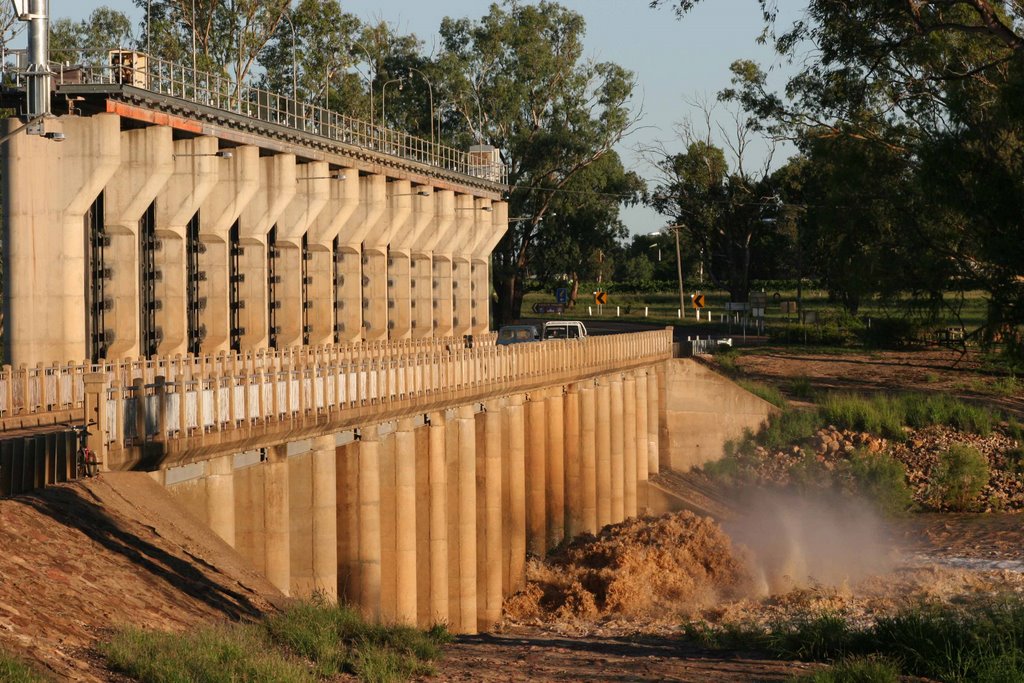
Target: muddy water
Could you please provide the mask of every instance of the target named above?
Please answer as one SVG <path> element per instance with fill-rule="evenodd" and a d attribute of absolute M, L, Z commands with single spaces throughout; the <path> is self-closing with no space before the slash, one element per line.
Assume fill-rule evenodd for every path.
<path fill-rule="evenodd" d="M 982 514 L 929 513 L 914 515 L 891 523 L 890 527 L 894 541 L 909 551 L 941 563 L 964 568 L 1001 569 L 1024 572 L 1024 513 L 992 513 Z"/>

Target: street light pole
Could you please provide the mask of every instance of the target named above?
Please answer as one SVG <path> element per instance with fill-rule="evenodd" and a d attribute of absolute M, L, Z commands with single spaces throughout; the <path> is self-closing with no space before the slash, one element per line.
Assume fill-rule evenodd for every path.
<path fill-rule="evenodd" d="M 666 226 L 666 229 L 671 229 L 675 236 L 675 241 L 677 260 L 677 269 L 679 288 L 680 314 L 680 318 L 685 318 L 685 309 L 684 286 L 679 235 L 679 231 L 687 226 L 681 224 Z"/>
<path fill-rule="evenodd" d="M 433 147 L 435 142 L 434 127 L 434 110 L 432 90 L 432 85 L 430 81 L 423 72 L 413 67 L 409 67 L 409 77 L 411 81 L 413 72 L 418 73 L 426 83 L 428 87 L 430 118 L 430 129 L 431 143 Z"/>
<path fill-rule="evenodd" d="M 368 76 L 365 77 L 368 85 L 370 101 L 370 125 L 375 127 L 374 87 L 372 79 Z M 367 57 L 367 65 L 372 68 L 376 66 L 367 48 L 357 41 L 352 40 L 351 45 L 359 48 Z M 357 68 L 356 72 L 360 72 Z"/>
<path fill-rule="evenodd" d="M 386 123 L 385 94 L 387 85 L 394 83 L 399 83 L 398 89 L 401 91 L 403 89 L 404 77 L 399 77 L 399 78 L 386 81 L 382 86 L 381 93 L 381 126 L 382 128 L 386 127 Z"/>
<path fill-rule="evenodd" d="M 297 96 L 297 58 L 296 54 L 297 44 L 297 36 L 291 16 L 291 11 L 286 7 L 283 16 L 288 21 L 292 35 L 292 78 L 293 82 L 292 95 L 292 99 L 295 104 L 297 110 L 298 101 Z"/>

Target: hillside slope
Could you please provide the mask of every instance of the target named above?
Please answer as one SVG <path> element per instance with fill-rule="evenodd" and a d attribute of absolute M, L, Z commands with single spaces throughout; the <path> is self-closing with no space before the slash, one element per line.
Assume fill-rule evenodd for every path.
<path fill-rule="evenodd" d="M 111 677 L 91 648 L 110 628 L 124 623 L 166 630 L 181 630 L 198 623 L 219 619 L 239 619 L 258 615 L 281 599 L 281 594 L 205 526 L 180 509 L 163 488 L 143 473 L 110 473 L 94 479 L 54 487 L 0 502 L 0 648 L 33 661 L 59 678 L 81 681 L 106 681 Z"/>

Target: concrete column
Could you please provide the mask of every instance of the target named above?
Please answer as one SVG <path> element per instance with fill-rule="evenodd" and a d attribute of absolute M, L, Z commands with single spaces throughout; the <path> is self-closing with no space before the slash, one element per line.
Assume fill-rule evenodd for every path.
<path fill-rule="evenodd" d="M 546 400 L 547 411 L 546 420 L 546 459 L 547 463 L 545 484 L 547 505 L 546 510 L 547 548 L 554 548 L 565 538 L 565 444 L 564 421 L 564 402 L 561 387 L 555 387 Z"/>
<path fill-rule="evenodd" d="M 526 405 L 527 450 L 526 455 L 526 497 L 527 552 L 539 557 L 544 557 L 547 551 L 546 514 L 546 457 L 547 439 L 546 412 L 543 392 L 538 391 L 531 394 Z"/>
<path fill-rule="evenodd" d="M 490 301 L 491 283 L 490 262 L 491 254 L 508 229 L 508 204 L 504 202 L 494 202 L 490 204 L 491 212 L 485 215 L 490 219 L 483 226 L 483 239 L 477 242 L 474 252 L 474 295 L 476 323 L 473 328 L 475 334 L 488 332 L 490 327 Z"/>
<path fill-rule="evenodd" d="M 362 430 L 358 456 L 359 536 L 359 606 L 365 617 L 377 622 L 381 616 L 381 522 L 380 499 L 380 452 L 379 427 L 372 426 Z"/>
<path fill-rule="evenodd" d="M 336 470 L 338 483 L 337 488 L 337 548 L 339 577 L 338 586 L 339 598 L 353 605 L 359 605 L 359 577 L 361 570 L 359 562 L 359 535 L 358 458 L 360 442 L 354 441 L 337 447 Z"/>
<path fill-rule="evenodd" d="M 598 532 L 597 473 L 597 392 L 593 383 L 584 383 L 580 388 L 580 480 L 579 487 L 582 492 L 581 511 L 582 531 L 593 533 Z"/>
<path fill-rule="evenodd" d="M 583 531 L 583 492 L 581 451 L 580 410 L 580 388 L 578 384 L 571 384 L 566 389 L 564 400 L 565 496 L 566 501 L 565 532 L 567 538 L 572 539 Z"/>
<path fill-rule="evenodd" d="M 512 593 L 525 586 L 525 567 L 527 540 L 525 418 L 523 402 L 523 396 L 518 394 L 509 397 L 505 411 L 506 427 L 505 431 L 507 447 L 508 469 L 509 476 L 506 526 L 508 539 L 508 563 L 506 571 L 508 575 L 508 592 Z"/>
<path fill-rule="evenodd" d="M 140 311 L 139 304 L 139 221 L 173 172 L 171 129 L 163 125 L 121 132 L 121 164 L 104 191 L 104 229 L 110 243 L 105 252 L 110 268 L 104 291 L 111 304 L 104 317 L 106 325 L 114 334 L 107 350 L 107 359 L 139 356 Z M 173 254 L 180 244 L 165 243 Z"/>
<path fill-rule="evenodd" d="M 205 465 L 206 471 L 206 487 L 207 519 L 212 530 L 230 546 L 235 547 L 235 504 L 233 454 L 208 460 Z"/>
<path fill-rule="evenodd" d="M 310 327 L 308 338 L 311 345 L 328 344 L 334 342 L 337 321 L 337 305 L 341 300 L 336 295 L 336 288 L 342 285 L 335 278 L 342 273 L 336 273 L 334 246 L 335 240 L 349 221 L 358 204 L 359 192 L 358 170 L 351 168 L 341 168 L 329 182 L 329 198 L 327 204 L 308 229 L 307 245 L 310 250 L 310 262 L 306 271 L 312 280 L 308 287 L 310 307 L 306 321 Z M 359 284 L 357 276 L 353 284 Z"/>
<path fill-rule="evenodd" d="M 429 528 L 430 623 L 435 624 L 445 623 L 449 621 L 448 517 L 447 503 L 448 487 L 446 459 L 446 420 L 444 411 L 437 411 L 429 414 L 430 421 L 428 442 L 430 507 Z"/>
<path fill-rule="evenodd" d="M 217 154 L 219 142 L 215 137 L 205 136 L 174 141 L 174 173 L 156 198 L 155 211 L 155 234 L 163 246 L 154 253 L 155 265 L 161 276 L 154 282 L 156 299 L 161 304 L 155 315 L 156 324 L 162 335 L 156 349 L 159 355 L 172 355 L 187 352 L 187 293 L 185 241 L 187 226 L 217 183 L 219 168 Z"/>
<path fill-rule="evenodd" d="M 362 252 L 363 315 L 364 338 L 370 340 L 384 340 L 389 337 L 390 313 L 393 302 L 389 300 L 389 270 L 394 264 L 389 253 L 389 243 L 395 233 L 404 230 L 406 223 L 411 217 L 412 200 L 410 183 L 404 179 L 385 183 L 385 203 L 382 218 L 369 228 L 363 240 Z M 407 280 L 407 264 L 403 262 L 404 276 Z"/>
<path fill-rule="evenodd" d="M 648 386 L 647 390 L 648 408 L 648 427 L 647 431 L 648 445 L 648 468 L 649 474 L 658 474 L 660 470 L 660 421 L 659 417 L 660 405 L 660 387 L 659 376 L 653 368 L 648 374 Z"/>
<path fill-rule="evenodd" d="M 623 457 L 624 463 L 623 484 L 624 517 L 628 518 L 635 517 L 638 513 L 637 490 L 638 473 L 637 463 L 636 381 L 633 373 L 626 373 L 622 382 L 623 392 Z"/>
<path fill-rule="evenodd" d="M 459 546 L 459 633 L 477 633 L 478 608 L 476 561 L 477 557 L 476 516 L 476 445 L 475 422 L 473 406 L 461 406 L 458 410 L 459 440 L 459 473 L 458 490 L 459 508 L 458 512 Z"/>
<path fill-rule="evenodd" d="M 624 450 L 623 383 L 620 375 L 616 374 L 610 380 L 610 407 L 611 417 L 610 421 L 611 461 L 611 523 L 619 523 L 625 518 L 624 509 Z"/>
<path fill-rule="evenodd" d="M 436 225 L 439 236 L 432 263 L 433 273 L 432 284 L 433 298 L 432 302 L 434 335 L 438 337 L 451 336 L 454 332 L 453 322 L 454 310 L 453 303 L 452 250 L 457 243 L 458 227 L 455 218 L 456 213 L 455 196 L 453 191 L 436 191 L 435 195 Z"/>
<path fill-rule="evenodd" d="M 637 489 L 637 504 L 639 513 L 644 513 L 648 507 L 648 501 L 647 484 L 649 475 L 648 442 L 647 432 L 648 426 L 648 375 L 646 370 L 637 370 L 636 375 L 636 392 L 635 403 L 636 407 Z"/>
<path fill-rule="evenodd" d="M 503 417 L 500 404 L 495 401 L 488 404 L 484 420 L 484 519 L 485 545 L 477 551 L 483 556 L 484 576 L 480 628 L 487 631 L 501 619 L 503 592 L 503 556 L 502 549 L 504 537 L 502 519 L 502 429 Z"/>
<path fill-rule="evenodd" d="M 418 598 L 416 536 L 416 443 L 413 420 L 407 418 L 399 421 L 395 438 L 396 482 L 396 618 L 397 622 L 413 626 L 417 625 L 417 602 Z"/>
<path fill-rule="evenodd" d="M 265 526 L 264 531 L 264 547 L 267 579 L 286 595 L 290 594 L 291 585 L 290 556 L 289 481 L 288 473 L 287 446 L 278 446 L 270 449 L 268 460 L 264 465 L 265 471 L 263 497 Z"/>
<path fill-rule="evenodd" d="M 337 278 L 336 284 L 338 341 L 352 341 L 364 338 L 364 305 L 369 307 L 369 301 L 364 293 L 363 252 L 363 239 L 372 231 L 376 231 L 384 216 L 386 205 L 386 176 L 377 174 L 354 177 L 358 188 L 358 203 L 351 217 L 338 236 L 338 250 L 335 255 Z M 346 182 L 353 182 L 350 177 Z"/>
<path fill-rule="evenodd" d="M 295 156 L 289 153 L 260 158 L 260 188 L 238 218 L 239 234 L 242 252 L 238 257 L 240 272 L 245 278 L 238 284 L 240 299 L 244 306 L 238 312 L 239 326 L 245 330 L 240 334 L 242 351 L 267 348 L 269 341 L 269 316 L 268 259 L 268 233 L 296 194 L 297 188 Z"/>
<path fill-rule="evenodd" d="M 416 233 L 410 244 L 411 328 L 411 337 L 416 338 L 424 338 L 432 336 L 434 315 L 433 302 L 433 252 L 445 227 L 438 218 L 436 197 L 440 193 L 435 189 L 431 195 L 414 203 L 414 216 L 413 221 Z"/>
<path fill-rule="evenodd" d="M 389 250 L 388 290 L 389 310 L 389 339 L 404 339 L 413 337 L 414 315 L 414 286 L 416 282 L 413 277 L 413 246 L 419 242 L 422 233 L 434 218 L 434 196 L 424 185 L 411 186 L 411 216 L 403 222 L 399 217 L 394 221 Z"/>
<path fill-rule="evenodd" d="M 199 319 L 201 328 L 206 331 L 201 344 L 202 353 L 209 354 L 228 351 L 230 347 L 230 332 L 231 320 L 230 295 L 231 287 L 229 261 L 231 257 L 229 241 L 230 230 L 259 188 L 259 148 L 255 146 L 241 146 L 233 149 L 231 159 L 215 159 L 218 170 L 217 183 L 200 207 L 199 237 L 201 244 L 198 260 L 199 269 L 205 276 L 199 283 L 200 306 Z"/>
<path fill-rule="evenodd" d="M 334 435 L 313 438 L 312 446 L 312 525 L 313 533 L 312 564 L 314 585 L 316 590 L 332 603 L 337 602 L 338 572 L 338 537 L 337 512 L 338 508 L 337 489 L 337 454 Z"/>
<path fill-rule="evenodd" d="M 88 262 L 83 229 L 85 215 L 121 163 L 119 117 L 110 113 L 87 117 L 60 117 L 66 141 L 60 143 L 19 132 L 0 147 L 3 168 L 18 170 L 2 174 L 0 190 L 3 203 L 4 256 L 5 332 L 3 337 L 5 361 L 13 364 L 77 360 L 87 358 L 86 303 L 83 292 Z M 0 131 L 8 133 L 21 124 L 17 119 L 7 119 Z"/>
<path fill-rule="evenodd" d="M 456 221 L 458 236 L 452 259 L 452 281 L 454 305 L 453 332 L 456 336 L 472 333 L 472 286 L 471 251 L 474 239 L 475 208 L 472 195 L 456 195 Z"/>
<path fill-rule="evenodd" d="M 303 237 L 313 222 L 326 206 L 330 192 L 327 162 L 312 162 L 299 165 L 296 170 L 297 192 L 277 220 L 278 274 L 280 282 L 277 286 L 280 307 L 277 312 L 277 324 L 280 329 L 277 336 L 278 348 L 284 348 L 304 344 L 305 306 L 307 302 L 303 280 L 305 276 L 303 245 Z"/>
<path fill-rule="evenodd" d="M 613 522 L 612 499 L 612 439 L 611 422 L 613 418 L 611 384 L 609 378 L 603 377 L 598 380 L 596 391 L 596 495 L 597 525 L 599 529 Z"/>

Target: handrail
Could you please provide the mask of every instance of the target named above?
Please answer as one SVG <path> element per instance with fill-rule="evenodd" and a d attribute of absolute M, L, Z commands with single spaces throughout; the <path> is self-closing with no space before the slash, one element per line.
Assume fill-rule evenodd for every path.
<path fill-rule="evenodd" d="M 526 391 L 544 385 L 582 381 L 587 378 L 649 365 L 672 358 L 672 329 L 566 340 L 550 340 L 536 343 L 459 347 L 390 355 L 324 358 L 313 364 L 251 370 L 148 383 L 138 378 L 130 385 L 106 385 L 95 399 L 102 406 L 99 432 L 113 463 L 131 467 L 139 456 L 132 450 L 150 440 L 164 443 L 163 456 L 172 460 L 191 450 L 202 449 L 208 439 L 222 448 L 252 436 L 254 429 L 289 432 L 304 423 L 337 424 L 388 419 L 388 415 L 426 411 L 441 404 L 467 403 Z"/>
<path fill-rule="evenodd" d="M 299 346 L 282 349 L 262 349 L 243 352 L 199 355 L 180 355 L 152 358 L 127 358 L 94 364 L 86 361 L 13 367 L 7 365 L 0 367 L 0 418 L 24 416 L 79 409 L 83 408 L 85 392 L 84 376 L 91 373 L 104 373 L 112 384 L 130 385 L 138 378 L 152 385 L 159 376 L 168 381 L 237 373 L 276 370 L 314 365 L 345 358 L 384 357 L 414 353 L 432 353 L 465 345 L 466 338 L 450 336 L 400 340 L 361 341 L 315 346 Z M 496 333 L 473 334 L 474 346 L 489 346 L 495 343 Z"/>
<path fill-rule="evenodd" d="M 118 65 L 101 62 L 79 65 L 51 64 L 55 85 L 104 84 L 127 85 L 289 128 L 342 143 L 417 162 L 447 171 L 507 185 L 509 168 L 482 155 L 477 155 L 356 118 L 284 95 L 245 84 L 240 84 L 225 75 L 207 72 L 138 52 L 130 53 L 142 58 Z M 24 87 L 21 70 L 3 64 L 4 80 L 12 75 L 15 87 Z"/>

